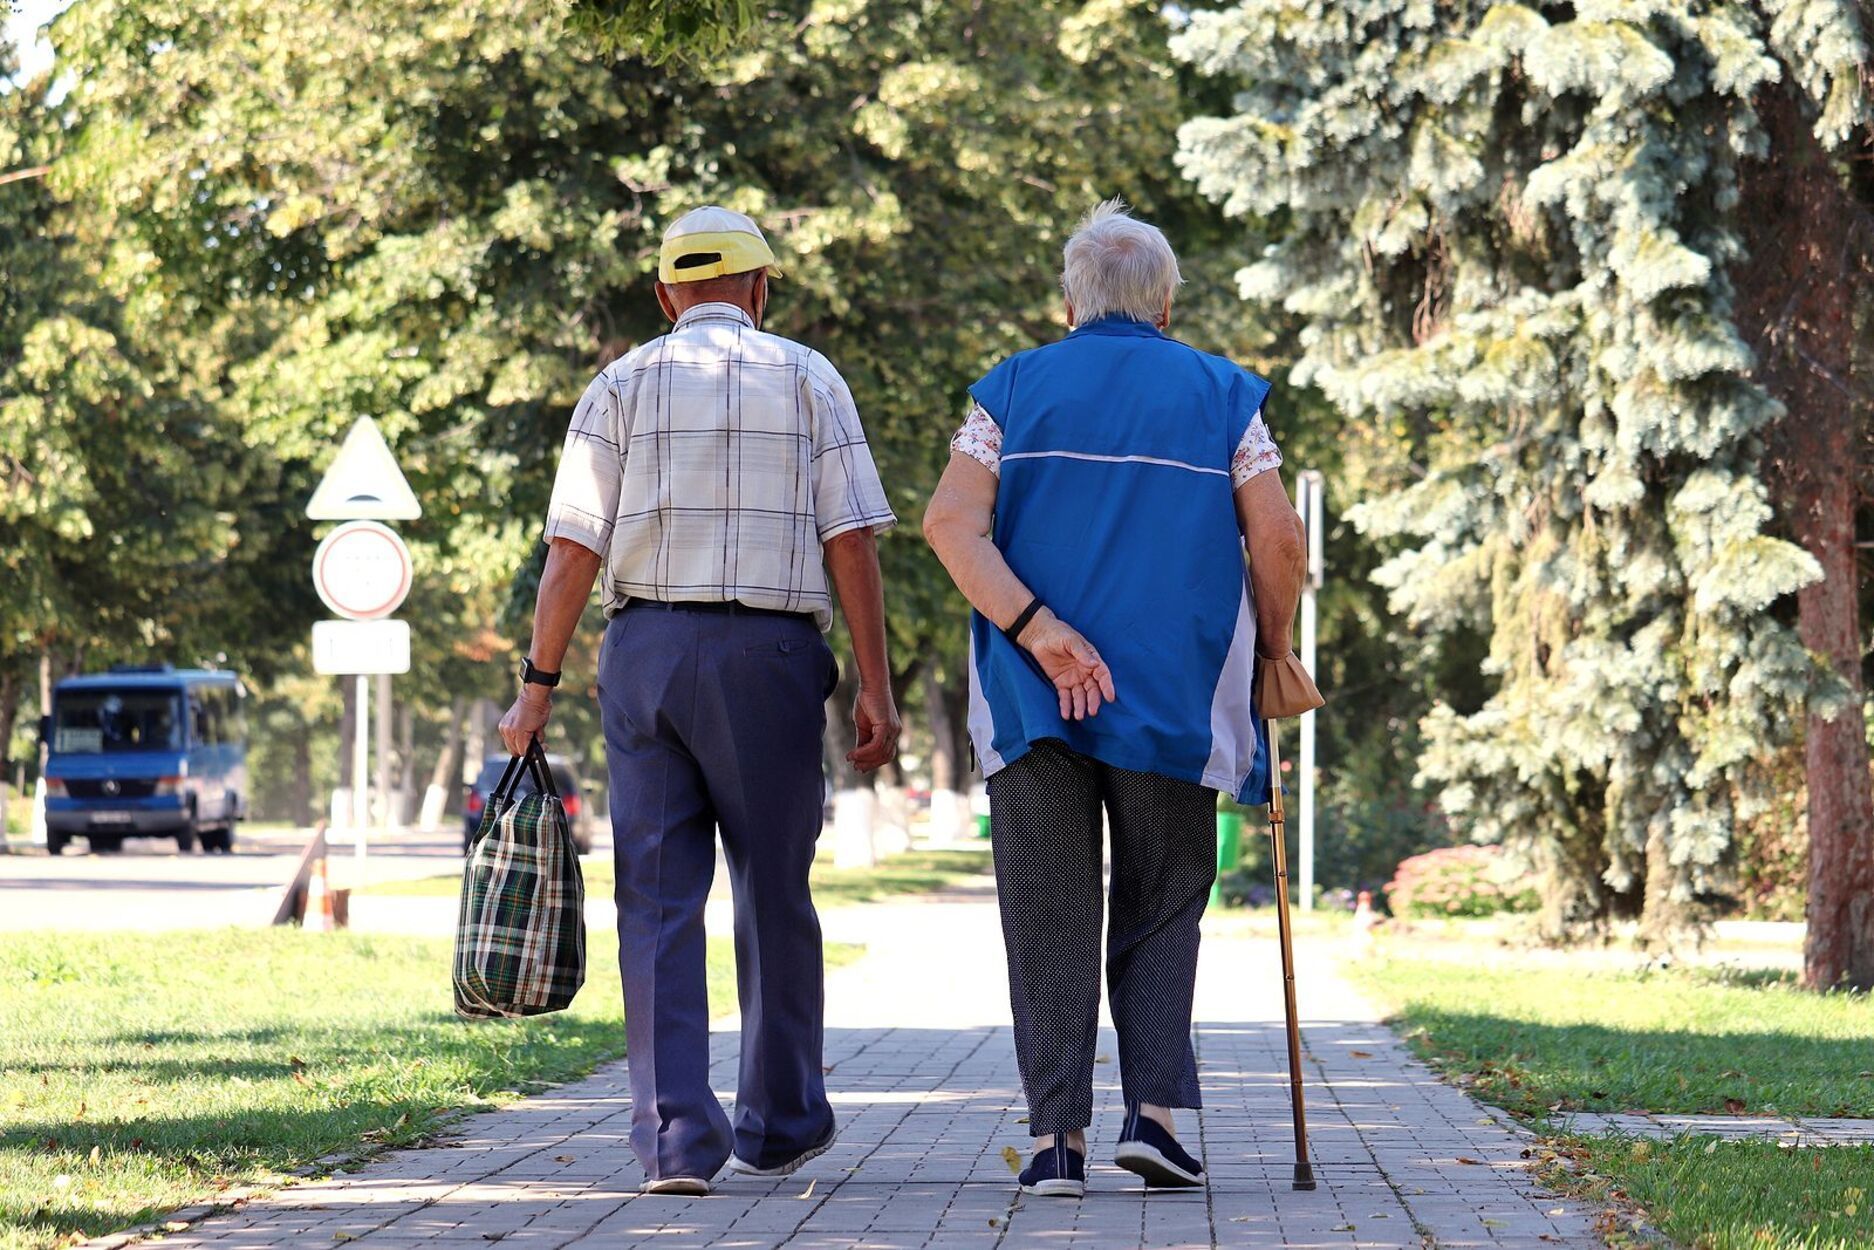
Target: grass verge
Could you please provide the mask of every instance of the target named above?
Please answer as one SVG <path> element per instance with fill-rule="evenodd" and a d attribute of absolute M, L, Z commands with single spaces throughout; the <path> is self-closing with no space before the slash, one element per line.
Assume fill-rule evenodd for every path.
<path fill-rule="evenodd" d="M 1552 957 L 1518 956 L 1480 945 L 1468 952 L 1404 944 L 1381 959 L 1351 965 L 1356 977 L 1393 1012 L 1393 1021 L 1419 1055 L 1474 1095 L 1530 1119 L 1570 1110 L 1874 1117 L 1874 1003 L 1866 996 L 1805 993 L 1786 975 L 1681 969 L 1650 973 L 1565 965 Z M 1568 1136 L 1546 1139 L 1544 1180 L 1555 1188 L 1619 1206 L 1682 1244 L 1700 1250 L 1855 1250 L 1874 1245 L 1874 1146 L 1787 1150 L 1772 1140 L 1721 1141 L 1707 1136 L 1670 1140 Z M 1614 1244 L 1640 1244 L 1624 1222 L 1612 1218 L 1603 1230 Z"/>
<path fill-rule="evenodd" d="M 1570 1137 L 1554 1143 L 1570 1166 L 1557 1159 L 1542 1174 L 1546 1184 L 1592 1201 L 1614 1203 L 1681 1244 L 1701 1250 L 1865 1250 L 1874 1243 L 1874 1146 L 1789 1150 L 1773 1142 L 1690 1137 L 1666 1143 L 1643 1139 Z M 1614 1244 L 1623 1244 L 1618 1224 L 1605 1228 Z"/>
<path fill-rule="evenodd" d="M 816 863 L 811 878 L 816 905 L 837 906 L 940 891 L 961 886 L 992 869 L 989 850 L 911 851 L 886 858 L 872 868 L 840 869 L 826 862 Z M 446 875 L 374 884 L 364 893 L 405 896 L 455 896 L 459 890 L 460 868 Z M 588 897 L 607 897 L 613 892 L 615 881 L 613 863 L 604 853 L 581 860 Z"/>
<path fill-rule="evenodd" d="M 1726 977 L 1690 969 L 1648 973 L 1571 969 L 1548 962 L 1526 964 L 1500 951 L 1468 961 L 1412 957 L 1409 948 L 1377 961 L 1352 966 L 1357 978 L 1392 1010 L 1395 1024 L 1422 1057 L 1485 1100 L 1527 1117 L 1571 1110 L 1874 1117 L 1874 1002 L 1864 995 L 1807 993 L 1783 976 Z"/>
<path fill-rule="evenodd" d="M 0 1249 L 44 1250 L 140 1222 L 234 1184 L 261 1182 L 349 1147 L 411 1144 L 453 1111 L 500 1101 L 584 1074 L 625 1049 L 617 967 L 604 941 L 593 944 L 586 986 L 570 1011 L 523 1021 L 465 1022 L 452 1014 L 448 941 L 269 929 L 164 933 L 8 934 L 0 988 Z M 708 958 L 712 1009 L 725 1011 L 735 1000 L 731 944 L 711 940 Z M 828 963 L 850 962 L 859 948 L 829 947 Z"/>

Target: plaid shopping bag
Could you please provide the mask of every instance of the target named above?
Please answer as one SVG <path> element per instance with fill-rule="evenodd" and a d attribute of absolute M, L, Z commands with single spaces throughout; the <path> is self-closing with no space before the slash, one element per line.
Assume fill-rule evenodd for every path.
<path fill-rule="evenodd" d="M 542 749 L 536 739 L 524 756 L 514 757 L 491 796 L 465 866 L 452 970 L 457 1014 L 474 1019 L 529 1016 L 567 1008 L 585 979 L 584 885 L 576 849 Z M 525 770 L 534 776 L 536 791 L 517 799 L 514 793 Z"/>

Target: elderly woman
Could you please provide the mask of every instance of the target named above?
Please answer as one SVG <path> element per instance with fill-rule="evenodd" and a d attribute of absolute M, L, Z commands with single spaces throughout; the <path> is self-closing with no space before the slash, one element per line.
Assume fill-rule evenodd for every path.
<path fill-rule="evenodd" d="M 1163 234 L 1113 201 L 1096 207 L 1065 245 L 1062 283 L 1071 331 L 1064 339 L 1008 358 L 969 389 L 973 401 L 925 518 L 924 533 L 972 607 L 970 731 L 988 778 L 993 844 L 1020 1069 L 1037 1151 L 1019 1180 L 1026 1193 L 1083 1195 L 1099 1006 L 1103 809 L 1111 830 L 1111 887 L 1105 963 L 1126 1103 L 1115 1160 L 1154 1187 L 1201 1186 L 1204 1166 L 1177 1143 L 1171 1110 L 1202 1105 L 1190 1033 L 1200 919 L 1215 875 L 1215 791 L 1254 803 L 1268 798 L 1267 750 L 1259 714 L 1292 714 L 1320 702 L 1287 643 L 1302 576 L 1302 529 L 1276 472 L 1281 460 L 1261 417 L 1268 381 L 1167 336 L 1179 265 Z"/>

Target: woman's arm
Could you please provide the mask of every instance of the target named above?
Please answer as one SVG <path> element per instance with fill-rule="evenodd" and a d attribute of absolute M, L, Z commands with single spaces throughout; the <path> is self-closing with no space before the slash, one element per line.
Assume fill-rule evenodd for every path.
<path fill-rule="evenodd" d="M 1292 624 L 1305 572 L 1305 538 L 1302 520 L 1290 502 L 1277 469 L 1260 472 L 1234 491 L 1235 506 L 1250 565 L 1250 577 L 1257 616 L 1257 651 L 1266 656 L 1280 657 L 1290 653 Z"/>
<path fill-rule="evenodd" d="M 925 513 L 922 532 L 959 589 L 975 609 L 1002 630 L 1013 624 L 1035 596 L 1010 568 L 991 538 L 998 479 L 993 472 L 970 456 L 954 452 Z M 1043 605 L 1023 628 L 1016 641 L 1032 653 L 1058 690 L 1063 718 L 1078 719 L 1097 714 L 1102 701 L 1117 699 L 1109 669 L 1091 644 Z"/>

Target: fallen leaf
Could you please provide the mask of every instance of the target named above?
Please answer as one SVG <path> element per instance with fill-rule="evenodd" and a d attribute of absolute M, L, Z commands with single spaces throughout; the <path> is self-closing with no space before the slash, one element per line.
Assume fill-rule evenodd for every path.
<path fill-rule="evenodd" d="M 989 1227 L 993 1228 L 1000 1227 L 1000 1221 L 995 1217 L 989 1217 L 987 1222 Z"/>
<path fill-rule="evenodd" d="M 1347 1052 L 1351 1057 L 1361 1059 L 1368 1059 L 1373 1057 L 1372 1052 L 1354 1049 Z"/>
<path fill-rule="evenodd" d="M 569 1155 L 560 1155 L 554 1157 L 554 1161 L 562 1163 L 570 1163 L 576 1161 L 576 1157 Z"/>
<path fill-rule="evenodd" d="M 355 1234 L 340 1231 L 333 1234 L 333 1240 L 342 1243 L 358 1239 Z"/>
<path fill-rule="evenodd" d="M 1475 1158 L 1464 1156 L 1457 1156 L 1455 1162 L 1465 1165 L 1482 1165 L 1483 1161 Z"/>
<path fill-rule="evenodd" d="M 1746 1109 L 1746 1104 L 1743 1100 L 1733 1097 L 1726 1097 L 1723 1104 L 1726 1111 L 1731 1114 L 1742 1114 Z"/>
<path fill-rule="evenodd" d="M 1106 1064 L 1111 1062 L 1110 1056 L 1106 1054 L 1101 1054 L 1096 1056 L 1095 1061 L 1096 1064 Z"/>
<path fill-rule="evenodd" d="M 1019 1175 L 1022 1170 L 1023 1159 L 1019 1151 L 1011 1146 L 1004 1146 L 1001 1152 L 1001 1156 L 1011 1173 Z"/>
<path fill-rule="evenodd" d="M 1707 1145 L 1704 1150 L 1705 1155 L 1715 1153 L 1718 1143 L 1717 1139 L 1713 1138 Z"/>
<path fill-rule="evenodd" d="M 809 1199 L 813 1196 L 817 1183 L 817 1178 L 810 1181 L 807 1187 L 799 1196 L 800 1199 Z"/>

